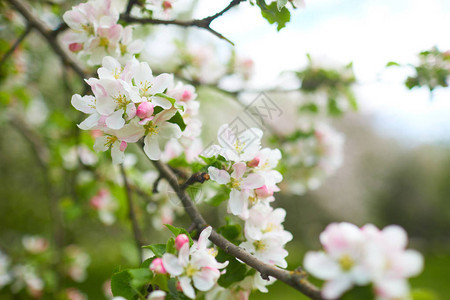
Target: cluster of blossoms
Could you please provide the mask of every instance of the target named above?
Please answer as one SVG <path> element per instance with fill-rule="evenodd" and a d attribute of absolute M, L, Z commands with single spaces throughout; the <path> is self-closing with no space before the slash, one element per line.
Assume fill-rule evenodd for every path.
<path fill-rule="evenodd" d="M 231 129 L 228 124 L 223 124 L 218 131 L 219 145 L 213 145 L 204 151 L 210 156 L 223 157 L 229 165 L 221 169 L 214 167 L 209 167 L 208 172 L 212 180 L 229 189 L 228 211 L 232 214 L 238 216 L 245 221 L 245 235 L 246 241 L 239 245 L 245 249 L 263 262 L 285 268 L 287 264 L 285 258 L 289 254 L 283 247 L 293 238 L 292 234 L 285 230 L 282 225 L 286 214 L 285 210 L 281 208 L 273 209 L 269 204 L 274 201 L 274 192 L 279 191 L 277 184 L 281 182 L 283 177 L 275 168 L 281 158 L 281 152 L 277 149 L 261 148 L 262 130 L 255 128 L 250 128 L 238 134 Z M 265 281 L 266 285 L 272 282 Z"/>
<path fill-rule="evenodd" d="M 361 228 L 349 223 L 332 223 L 320 234 L 320 239 L 325 251 L 307 253 L 304 260 L 304 266 L 311 274 L 326 281 L 322 290 L 322 294 L 325 299 L 335 299 L 355 285 L 367 285 L 372 282 L 377 299 L 389 300 L 398 299 L 410 299 L 409 290 L 407 279 L 420 273 L 423 267 L 423 257 L 417 251 L 406 249 L 407 243 L 407 235 L 403 228 L 395 225 L 388 226 L 381 230 L 370 224 L 366 225 Z"/>
<path fill-rule="evenodd" d="M 91 0 L 86 3 L 82 3 L 74 7 L 63 15 L 64 20 L 71 30 L 62 38 L 70 51 L 76 53 L 82 58 L 86 58 L 89 65 L 99 65 L 106 55 L 112 56 L 122 61 L 129 60 L 133 55 L 142 51 L 144 45 L 142 41 L 132 39 L 132 27 L 128 26 L 124 27 L 116 22 L 118 22 L 122 4 L 121 1 L 109 0 Z"/>
<path fill-rule="evenodd" d="M 159 160 L 161 156 L 161 150 L 160 146 L 164 146 L 172 138 L 179 138 L 183 135 L 179 123 L 185 124 L 182 115 L 190 110 L 184 108 L 195 96 L 192 85 L 174 84 L 173 76 L 169 74 L 164 74 L 154 77 L 150 68 L 147 63 L 137 61 L 134 57 L 123 66 L 114 58 L 107 56 L 103 60 L 102 67 L 98 69 L 98 78 L 91 78 L 86 81 L 92 88 L 94 96 L 87 95 L 82 97 L 76 93 L 72 98 L 72 105 L 77 109 L 90 115 L 85 121 L 78 125 L 83 130 L 101 130 L 104 134 L 96 138 L 94 149 L 98 151 L 105 151 L 111 148 L 111 153 L 114 164 L 122 163 L 124 159 L 124 152 L 127 147 L 128 143 L 134 143 L 144 137 L 144 151 L 151 160 Z"/>
<path fill-rule="evenodd" d="M 116 219 L 115 212 L 118 208 L 118 204 L 116 200 L 112 196 L 108 190 L 103 188 L 98 191 L 98 193 L 90 199 L 90 204 L 94 209 L 98 211 L 99 219 L 106 225 L 110 225 L 114 223 Z"/>
<path fill-rule="evenodd" d="M 208 248 L 208 239 L 212 231 L 212 227 L 207 227 L 201 233 L 198 240 L 191 246 L 187 235 L 183 234 L 178 235 L 175 240 L 175 246 L 178 251 L 178 256 L 170 253 L 166 253 L 160 258 L 155 258 L 150 265 L 150 269 L 157 274 L 168 274 L 172 277 L 177 279 L 177 288 L 181 291 L 188 297 L 192 299 L 196 298 L 194 286 L 198 290 L 203 292 L 211 290 L 217 282 L 221 274 L 220 270 L 227 266 L 229 262 L 219 263 L 215 258 L 216 252 L 214 248 Z"/>
<path fill-rule="evenodd" d="M 307 137 L 300 138 L 293 142 L 285 142 L 283 149 L 287 156 L 286 163 L 290 167 L 291 173 L 288 169 L 288 175 L 290 179 L 289 184 L 290 191 L 296 194 L 303 194 L 308 190 L 312 190 L 318 188 L 326 177 L 333 175 L 343 162 L 344 136 L 328 125 L 322 123 L 314 125 L 313 134 Z"/>
<path fill-rule="evenodd" d="M 84 251 L 79 247 L 75 245 L 69 245 L 64 249 L 65 259 L 65 270 L 67 275 L 73 280 L 77 282 L 83 282 L 87 277 L 87 268 L 90 264 L 91 260 L 89 254 Z"/>
<path fill-rule="evenodd" d="M 46 290 L 53 288 L 49 280 L 55 276 L 54 271 L 53 261 L 49 261 L 52 251 L 48 239 L 38 235 L 27 235 L 22 237 L 22 245 L 27 254 L 25 261 L 18 263 L 12 264 L 10 259 L 7 255 L 0 251 L 0 289 L 8 284 L 12 293 L 17 294 L 24 289 L 31 298 L 42 298 Z M 90 261 L 89 256 L 78 247 L 73 244 L 64 248 L 65 259 L 62 266 L 68 276 L 73 280 L 79 282 L 83 281 L 86 277 L 86 269 Z M 69 288 L 66 290 L 68 299 L 76 300 L 85 298 L 76 297 L 78 294 L 82 295 L 76 288 Z"/>

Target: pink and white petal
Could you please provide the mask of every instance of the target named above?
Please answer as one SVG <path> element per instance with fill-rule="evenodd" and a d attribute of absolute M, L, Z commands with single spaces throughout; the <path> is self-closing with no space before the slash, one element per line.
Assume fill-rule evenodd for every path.
<path fill-rule="evenodd" d="M 241 184 L 241 188 L 246 189 L 254 189 L 259 188 L 263 186 L 265 182 L 264 177 L 259 174 L 255 173 L 253 173 L 249 175 L 244 179 L 243 179 Z"/>
<path fill-rule="evenodd" d="M 149 89 L 149 93 L 153 95 L 158 93 L 162 93 L 169 87 L 173 85 L 173 75 L 171 74 L 170 74 L 165 73 L 161 74 L 155 78 L 154 79 L 152 87 Z"/>
<path fill-rule="evenodd" d="M 121 70 L 121 64 L 114 58 L 110 56 L 105 56 L 102 61 L 102 67 L 106 68 L 107 69 L 113 73 L 117 72 L 118 74 Z"/>
<path fill-rule="evenodd" d="M 143 50 L 144 46 L 144 42 L 141 40 L 133 40 L 132 42 L 127 45 L 127 50 L 130 54 L 134 54 L 139 53 Z"/>
<path fill-rule="evenodd" d="M 323 285 L 322 292 L 322 294 L 323 298 L 328 299 L 336 299 L 340 297 L 343 293 L 351 288 L 353 284 L 352 284 L 351 280 L 347 277 L 340 277 L 327 282 Z"/>
<path fill-rule="evenodd" d="M 111 155 L 113 164 L 119 164 L 123 163 L 125 155 L 124 156 L 124 152 L 120 150 L 120 144 L 122 144 L 118 141 L 116 141 L 112 144 L 111 149 Z"/>
<path fill-rule="evenodd" d="M 230 211 L 233 215 L 240 215 L 242 212 L 244 208 L 245 202 L 242 196 L 242 195 L 241 191 L 234 189 L 232 189 L 230 193 L 230 198 L 228 202 L 228 207 Z"/>
<path fill-rule="evenodd" d="M 220 170 L 214 167 L 209 167 L 208 169 L 208 173 L 213 181 L 215 181 L 220 184 L 227 184 L 229 181 L 230 183 L 230 176 L 228 172 L 224 170 Z"/>
<path fill-rule="evenodd" d="M 126 125 L 116 132 L 116 135 L 119 139 L 129 143 L 134 143 L 136 142 L 143 137 L 145 133 L 145 129 L 141 126 L 139 125 L 137 120 L 135 119 L 130 121 L 130 123 Z"/>
<path fill-rule="evenodd" d="M 234 170 L 231 175 L 233 178 L 240 179 L 244 174 L 246 170 L 246 164 L 242 162 L 238 162 L 233 165 L 233 168 Z"/>
<path fill-rule="evenodd" d="M 117 105 L 113 99 L 111 97 L 107 96 L 100 96 L 102 97 L 97 97 L 96 106 L 97 111 L 101 114 L 104 115 L 109 115 L 114 112 L 114 111 L 117 106 Z"/>
<path fill-rule="evenodd" d="M 181 129 L 180 128 L 177 124 L 166 122 L 159 127 L 159 130 L 158 135 L 162 138 L 168 139 L 172 138 L 176 138 L 177 139 L 181 137 L 182 133 Z"/>
<path fill-rule="evenodd" d="M 194 285 L 198 290 L 203 291 L 207 291 L 211 289 L 217 281 L 217 280 L 220 276 L 220 271 L 214 268 L 209 267 L 205 267 L 201 269 L 201 271 L 194 274 L 193 279 Z"/>
<path fill-rule="evenodd" d="M 109 149 L 108 142 L 108 136 L 99 136 L 101 137 L 97 137 L 96 139 L 93 147 L 96 152 L 103 152 L 108 150 Z"/>
<path fill-rule="evenodd" d="M 401 227 L 397 225 L 391 225 L 386 227 L 381 231 L 385 240 L 385 243 L 387 243 L 388 247 L 392 247 L 396 249 L 405 249 L 407 245 L 408 240 L 407 239 L 407 234 L 405 230 Z"/>
<path fill-rule="evenodd" d="M 187 297 L 191 299 L 195 299 L 195 293 L 194 289 L 191 284 L 191 280 L 189 277 L 183 276 L 179 278 L 180 285 L 183 292 Z"/>
<path fill-rule="evenodd" d="M 173 276 L 178 276 L 182 274 L 183 270 L 183 268 L 178 259 L 175 255 L 169 253 L 165 253 L 162 257 L 162 259 L 163 265 L 166 271 Z"/>
<path fill-rule="evenodd" d="M 208 239 L 211 234 L 212 230 L 212 228 L 213 227 L 209 226 L 204 229 L 203 230 L 200 235 L 197 243 L 198 249 L 206 249 L 209 240 Z"/>
<path fill-rule="evenodd" d="M 127 120 L 130 120 L 136 116 L 136 107 L 134 103 L 131 103 L 127 105 L 126 110 Z"/>
<path fill-rule="evenodd" d="M 304 266 L 306 270 L 316 277 L 320 279 L 329 280 L 338 277 L 341 273 L 340 267 L 338 263 L 323 252 L 313 252 L 311 251 L 306 253 L 304 260 Z"/>
<path fill-rule="evenodd" d="M 403 271 L 401 276 L 404 277 L 408 278 L 417 275 L 423 270 L 424 262 L 423 256 L 417 251 L 408 249 L 404 252 L 402 257 L 401 259 L 403 267 Z"/>
<path fill-rule="evenodd" d="M 72 96 L 71 101 L 72 106 L 79 111 L 80 111 L 87 114 L 91 114 L 95 112 L 96 112 L 95 103 L 95 99 L 94 97 L 89 95 L 81 97 L 79 94 L 76 94 Z"/>
<path fill-rule="evenodd" d="M 406 297 L 409 295 L 410 289 L 409 285 L 406 279 L 402 278 L 395 279 L 393 278 L 383 278 L 385 279 L 375 282 L 375 293 L 384 299 L 410 299 Z"/>
<path fill-rule="evenodd" d="M 144 151 L 148 157 L 152 160 L 159 160 L 161 155 L 161 152 L 159 144 L 156 136 L 147 135 L 144 139 Z"/>
<path fill-rule="evenodd" d="M 140 62 L 135 68 L 134 77 L 136 85 L 142 88 L 146 85 L 146 82 L 149 83 L 153 80 L 152 72 L 149 66 L 146 62 Z"/>
<path fill-rule="evenodd" d="M 224 124 L 218 129 L 218 133 L 217 134 L 219 143 L 223 148 L 227 149 L 231 146 L 229 145 L 234 145 L 235 141 L 236 141 L 236 137 L 233 131 L 230 129 L 228 124 Z"/>
<path fill-rule="evenodd" d="M 165 300 L 166 294 L 167 293 L 161 290 L 153 290 L 148 297 L 149 300 Z"/>
<path fill-rule="evenodd" d="M 181 248 L 179 251 L 178 260 L 181 266 L 185 267 L 188 265 L 189 261 L 189 254 L 190 256 L 189 247 L 189 243 L 185 243 Z"/>
<path fill-rule="evenodd" d="M 108 116 L 105 121 L 107 127 L 111 129 L 116 130 L 120 129 L 125 125 L 125 121 L 122 116 L 123 116 L 124 110 L 122 109 L 120 109 L 116 111 Z"/>
<path fill-rule="evenodd" d="M 93 128 L 98 125 L 98 121 L 100 120 L 100 115 L 97 113 L 95 113 L 91 115 L 78 125 L 79 128 L 83 130 L 89 130 Z"/>

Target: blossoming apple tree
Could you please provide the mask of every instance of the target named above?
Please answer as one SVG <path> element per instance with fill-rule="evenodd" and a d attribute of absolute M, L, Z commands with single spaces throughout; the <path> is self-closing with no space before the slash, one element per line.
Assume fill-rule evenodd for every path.
<path fill-rule="evenodd" d="M 14 106 L 14 101 L 21 98 L 16 89 L 4 102 L 13 116 L 10 120 L 31 143 L 47 177 L 49 198 L 55 193 L 51 170 L 56 164 L 79 172 L 78 185 L 93 183 L 95 192 L 90 195 L 89 205 L 104 225 L 114 224 L 119 210 L 126 210 L 141 263 L 130 269 L 117 269 L 110 282 L 113 299 L 247 299 L 253 290 L 269 292 L 269 287 L 277 279 L 313 299 L 352 299 L 352 287 L 363 287 L 365 294 L 378 299 L 411 299 L 408 279 L 422 271 L 423 259 L 417 251 L 407 249 L 408 236 L 400 226 L 392 225 L 381 230 L 370 224 L 360 228 L 350 223 L 332 223 L 319 235 L 323 250 L 307 252 L 302 266 L 288 271 L 286 244 L 295 238 L 283 225 L 284 219 L 292 217 L 282 207 L 274 207 L 278 193 L 300 194 L 319 187 L 322 181 L 337 170 L 342 163 L 344 137 L 328 124 L 327 119 L 358 107 L 350 88 L 355 81 L 350 65 L 335 71 L 318 65 L 312 58 L 307 69 L 293 73 L 302 84 L 294 90 L 279 89 L 280 94 L 304 92 L 306 101 L 291 103 L 294 114 L 285 127 L 270 121 L 264 126 L 247 126 L 241 131 L 233 121 L 216 128 L 217 140 L 207 146 L 202 138 L 202 120 L 207 124 L 211 115 L 201 116 L 200 90 L 204 86 L 233 99 L 246 108 L 243 99 L 245 88 L 234 90 L 223 88 L 219 81 L 227 77 L 236 77 L 243 83 L 252 76 L 253 61 L 232 51 L 227 63 L 219 63 L 214 48 L 191 46 L 177 42 L 177 59 L 167 63 L 167 69 L 150 68 L 153 62 L 141 55 L 145 47 L 159 47 L 146 41 L 147 27 L 162 26 L 195 27 L 221 39 L 223 43 L 233 43 L 211 27 L 212 22 L 246 0 L 233 0 L 222 10 L 211 16 L 200 19 L 176 19 L 178 2 L 170 0 L 91 0 L 76 5 L 59 15 L 53 13 L 52 18 L 62 18 L 63 22 L 48 21 L 45 2 L 33 7 L 21 0 L 7 0 L 5 18 L 16 27 L 25 26 L 23 34 L 4 56 L 1 63 L 10 63 L 8 77 L 21 75 L 21 43 L 31 31 L 37 31 L 61 61 L 65 72 L 71 72 L 72 80 L 78 80 L 78 90 L 65 100 L 84 116 L 69 119 L 69 130 L 78 131 L 66 149 L 58 149 L 59 161 L 52 160 L 55 152 L 42 136 L 64 139 L 54 128 L 47 132 L 36 130 L 45 120 L 38 120 L 39 107 L 29 113 Z M 10 286 L 13 293 L 26 289 L 33 298 L 56 294 L 59 273 L 51 282 L 39 274 L 38 268 L 51 269 L 52 261 L 48 255 L 31 265 L 21 265 L 12 261 L 6 253 L 0 252 L 0 287 Z M 64 272 L 75 281 L 84 281 L 90 257 L 75 245 L 64 245 L 60 214 L 55 203 L 55 245 L 38 236 L 24 236 L 23 245 L 29 254 L 56 253 Z M 259 0 L 249 2 L 260 9 L 261 15 L 280 30 L 289 22 L 292 9 L 304 6 L 303 1 L 281 0 L 270 2 Z M 150 200 L 145 208 L 155 230 L 171 230 L 174 236 L 162 244 L 152 244 L 142 231 L 135 195 Z M 228 215 L 216 229 L 209 225 L 211 221 L 201 214 L 198 206 L 221 204 Z M 67 286 L 62 299 L 85 299 L 81 291 Z M 126 191 L 126 207 L 121 206 L 114 197 L 118 186 Z M 173 227 L 174 221 L 185 213 L 191 220 L 183 227 Z M 324 282 L 319 289 L 307 279 L 309 274 Z M 143 150 L 140 156 L 129 153 L 130 148 Z M 111 153 L 108 159 L 91 151 Z M 151 162 L 152 168 L 145 167 L 145 158 Z"/>

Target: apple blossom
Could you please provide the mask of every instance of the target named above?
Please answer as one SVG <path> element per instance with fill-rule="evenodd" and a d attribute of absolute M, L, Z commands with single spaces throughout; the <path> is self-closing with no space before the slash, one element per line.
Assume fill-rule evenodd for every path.
<path fill-rule="evenodd" d="M 86 279 L 87 275 L 86 270 L 90 263 L 90 256 L 79 247 L 75 245 L 68 245 L 64 250 L 65 256 L 67 263 L 65 270 L 68 276 L 73 280 L 77 282 L 82 282 Z"/>
<path fill-rule="evenodd" d="M 216 181 L 217 183 L 226 185 L 231 189 L 230 194 L 230 198 L 228 204 L 228 209 L 232 214 L 241 216 L 244 219 L 248 217 L 248 204 L 251 191 L 261 187 L 264 185 L 264 177 L 257 173 L 247 174 L 245 177 L 247 167 L 245 163 L 239 162 L 232 165 L 233 171 L 230 175 L 226 170 L 220 170 L 214 167 L 209 167 L 208 170 L 211 180 Z"/>
<path fill-rule="evenodd" d="M 219 270 L 227 266 L 228 263 L 221 263 L 217 262 L 211 250 L 207 248 L 207 240 L 212 231 L 211 227 L 208 227 L 203 230 L 197 243 L 196 243 L 189 249 L 189 243 L 185 243 L 178 252 L 178 256 L 169 253 L 165 253 L 162 258 L 163 264 L 168 273 L 173 277 L 177 278 L 181 289 L 186 296 L 192 299 L 195 299 L 195 292 L 194 287 L 201 291 L 207 291 L 211 289 L 217 281 L 221 274 Z"/>
<path fill-rule="evenodd" d="M 9 257 L 0 250 L 0 289 L 4 286 L 10 283 L 12 279 L 11 275 L 9 272 L 10 261 Z"/>
<path fill-rule="evenodd" d="M 33 235 L 35 236 L 24 236 L 22 239 L 22 243 L 25 249 L 29 252 L 33 254 L 36 254 L 41 253 L 47 250 L 49 246 L 49 243 L 47 239 L 37 235 Z"/>
<path fill-rule="evenodd" d="M 153 272 L 160 274 L 166 274 L 167 272 L 164 267 L 163 262 L 161 258 L 155 258 L 152 262 L 149 267 Z"/>
<path fill-rule="evenodd" d="M 184 244 L 188 243 L 189 241 L 189 239 L 186 234 L 181 234 L 177 236 L 175 240 L 175 246 L 177 250 L 180 250 Z"/>
<path fill-rule="evenodd" d="M 45 284 L 43 280 L 38 275 L 34 266 L 28 264 L 26 265 L 15 265 L 12 270 L 12 274 L 14 279 L 12 284 L 11 289 L 15 294 L 25 287 L 28 293 L 33 297 L 38 298 L 42 296 Z"/>
<path fill-rule="evenodd" d="M 107 225 L 110 225 L 114 223 L 116 219 L 114 213 L 118 208 L 118 204 L 107 189 L 102 188 L 98 191 L 96 195 L 90 199 L 90 203 L 93 208 L 98 211 L 99 217 L 102 222 Z"/>
<path fill-rule="evenodd" d="M 149 300 L 165 300 L 166 294 L 167 293 L 161 290 L 155 290 L 150 293 L 148 297 Z"/>
<path fill-rule="evenodd" d="M 135 54 L 139 53 L 143 48 L 143 42 L 139 40 L 132 40 L 132 26 L 124 27 L 118 23 L 119 17 L 120 1 L 110 0 L 91 0 L 85 3 L 82 3 L 74 7 L 63 15 L 63 19 L 70 29 L 63 37 L 63 41 L 71 52 L 75 53 L 82 58 L 86 58 L 89 65 L 96 65 L 100 64 L 104 56 L 109 55 L 124 61 L 131 58 Z"/>
<path fill-rule="evenodd" d="M 419 253 L 413 250 L 406 250 L 407 236 L 404 230 L 398 226 L 388 226 L 381 231 L 371 224 L 366 225 L 361 228 L 349 223 L 332 223 L 320 234 L 320 240 L 326 252 L 309 252 L 305 255 L 304 266 L 311 274 L 326 281 L 322 289 L 322 296 L 326 299 L 333 299 L 337 298 L 354 285 L 366 285 L 373 282 L 376 295 L 383 299 L 403 299 L 409 297 L 409 287 L 406 278 L 419 274 L 423 266 L 423 258 Z"/>

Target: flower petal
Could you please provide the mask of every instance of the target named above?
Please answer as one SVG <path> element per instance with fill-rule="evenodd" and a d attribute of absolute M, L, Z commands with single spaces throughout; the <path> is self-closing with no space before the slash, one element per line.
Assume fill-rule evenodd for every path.
<path fill-rule="evenodd" d="M 182 274 L 183 270 L 183 268 L 178 259 L 175 255 L 169 253 L 165 253 L 162 257 L 163 265 L 167 272 L 173 276 L 178 276 Z"/>
<path fill-rule="evenodd" d="M 161 155 L 161 152 L 158 141 L 156 136 L 148 135 L 147 135 L 144 140 L 144 151 L 148 157 L 152 160 L 159 160 Z"/>
<path fill-rule="evenodd" d="M 179 278 L 180 285 L 183 292 L 186 296 L 192 299 L 195 299 L 195 293 L 194 289 L 191 284 L 191 281 L 189 277 L 184 276 Z"/>

